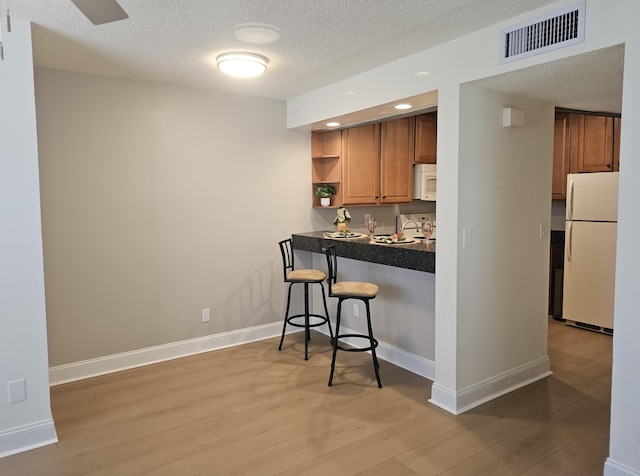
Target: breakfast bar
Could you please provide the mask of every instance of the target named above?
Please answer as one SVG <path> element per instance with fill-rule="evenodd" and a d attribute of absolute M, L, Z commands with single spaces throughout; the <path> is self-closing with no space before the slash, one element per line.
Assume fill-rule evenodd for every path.
<path fill-rule="evenodd" d="M 423 240 L 410 239 L 407 243 L 397 244 L 374 243 L 365 233 L 353 238 L 328 237 L 329 232 L 316 231 L 292 234 L 292 246 L 304 268 L 325 269 L 326 263 L 323 248 L 334 244 L 338 256 L 340 281 L 365 281 L 375 283 L 380 289 L 377 297 L 372 303 L 372 318 L 375 334 L 380 343 L 377 351 L 378 357 L 430 379 L 435 378 L 435 259 L 436 242 L 432 241 L 427 246 Z M 366 326 L 351 304 L 343 310 L 342 325 L 354 332 L 365 333 Z M 337 304 L 330 299 L 329 306 L 331 315 L 335 316 Z M 322 298 L 316 289 L 313 301 L 321 307 Z M 319 306 L 314 311 L 321 312 Z"/>
<path fill-rule="evenodd" d="M 321 253 L 324 246 L 335 245 L 338 256 L 355 260 L 430 273 L 435 273 L 435 252 L 436 246 L 435 242 L 430 242 L 428 248 L 423 240 L 414 243 L 404 244 L 390 244 L 372 243 L 366 234 L 359 238 L 340 239 L 324 237 L 324 232 L 317 232 L 297 233 L 292 235 L 293 248 L 297 250 Z"/>

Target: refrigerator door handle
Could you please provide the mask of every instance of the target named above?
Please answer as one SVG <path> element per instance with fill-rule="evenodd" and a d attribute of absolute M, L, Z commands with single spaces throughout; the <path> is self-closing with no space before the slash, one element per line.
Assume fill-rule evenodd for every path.
<path fill-rule="evenodd" d="M 568 221 L 567 226 L 567 232 L 568 236 L 567 241 L 567 261 L 570 262 L 572 261 L 572 231 L 573 223 Z"/>
<path fill-rule="evenodd" d="M 572 178 L 569 182 L 568 192 L 568 196 L 567 217 L 568 221 L 573 219 L 574 189 L 574 181 Z"/>

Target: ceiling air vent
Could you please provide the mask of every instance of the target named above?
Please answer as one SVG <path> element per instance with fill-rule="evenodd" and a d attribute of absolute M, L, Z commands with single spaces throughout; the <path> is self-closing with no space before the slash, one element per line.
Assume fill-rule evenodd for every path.
<path fill-rule="evenodd" d="M 564 47 L 583 42 L 584 38 L 585 12 L 585 1 L 575 5 L 567 7 L 502 30 L 501 56 L 500 63 L 505 63 Z"/>

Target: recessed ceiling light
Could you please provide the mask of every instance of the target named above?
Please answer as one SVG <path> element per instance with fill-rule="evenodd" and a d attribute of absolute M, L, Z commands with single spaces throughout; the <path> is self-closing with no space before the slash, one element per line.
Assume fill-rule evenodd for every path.
<path fill-rule="evenodd" d="M 267 59 L 259 55 L 251 53 L 226 53 L 218 56 L 216 60 L 218 68 L 223 72 L 234 76 L 247 77 L 258 76 L 266 71 Z"/>
<path fill-rule="evenodd" d="M 428 76 L 432 73 L 424 71 L 420 71 L 418 72 L 417 72 L 413 75 L 420 77 Z"/>
<path fill-rule="evenodd" d="M 274 26 L 266 24 L 256 23 L 244 23 L 236 26 L 234 32 L 236 38 L 242 41 L 254 44 L 266 44 L 276 42 L 280 37 L 280 31 Z"/>
<path fill-rule="evenodd" d="M 347 91 L 343 94 L 346 95 L 355 95 L 358 94 L 354 91 Z"/>
<path fill-rule="evenodd" d="M 412 107 L 412 105 L 411 104 L 403 103 L 402 104 L 398 104 L 393 107 L 398 110 L 402 110 L 411 109 Z"/>
<path fill-rule="evenodd" d="M 331 127 L 337 127 L 341 125 L 339 122 L 328 122 L 326 125 L 326 126 Z"/>

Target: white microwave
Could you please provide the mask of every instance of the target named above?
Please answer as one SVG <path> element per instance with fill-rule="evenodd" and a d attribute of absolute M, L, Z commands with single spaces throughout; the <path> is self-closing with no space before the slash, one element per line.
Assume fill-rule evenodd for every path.
<path fill-rule="evenodd" d="M 413 171 L 413 199 L 418 199 L 426 201 L 436 201 L 437 189 L 437 165 L 433 164 L 415 164 Z"/>

